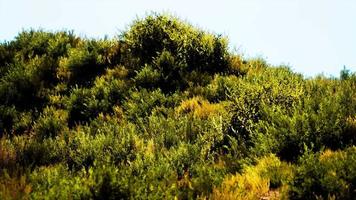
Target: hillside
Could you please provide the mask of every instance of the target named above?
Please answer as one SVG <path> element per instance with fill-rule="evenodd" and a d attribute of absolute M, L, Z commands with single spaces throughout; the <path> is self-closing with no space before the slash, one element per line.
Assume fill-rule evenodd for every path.
<path fill-rule="evenodd" d="M 261 58 L 248 59 L 229 51 L 227 38 L 204 31 L 174 17 L 152 13 L 145 18 L 135 20 L 128 29 L 115 38 L 96 39 L 82 38 L 69 31 L 49 32 L 41 30 L 30 30 L 19 33 L 14 40 L 0 43 L 0 199 L 353 199 L 356 195 L 356 73 L 344 69 L 338 78 L 320 76 L 308 79 L 284 66 L 271 66 Z"/>

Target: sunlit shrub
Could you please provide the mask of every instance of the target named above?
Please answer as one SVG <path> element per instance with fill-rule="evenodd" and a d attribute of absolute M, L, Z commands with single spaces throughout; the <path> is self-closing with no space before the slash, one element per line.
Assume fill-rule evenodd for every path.
<path fill-rule="evenodd" d="M 238 87 L 239 79 L 235 76 L 234 75 L 226 76 L 216 75 L 211 82 L 207 85 L 206 86 L 204 92 L 203 90 L 203 94 L 209 101 L 216 102 L 217 102 L 230 99 L 233 97 L 233 93 L 236 88 Z"/>
<path fill-rule="evenodd" d="M 212 195 L 212 199 L 257 199 L 262 198 L 275 199 L 279 199 L 284 194 L 280 194 L 280 192 L 284 192 L 287 190 L 282 187 L 288 187 L 287 184 L 289 184 L 293 177 L 293 170 L 291 166 L 286 163 L 282 162 L 274 155 L 270 155 L 259 159 L 256 166 L 248 166 L 244 168 L 242 174 L 238 174 L 231 176 L 226 176 L 222 183 L 220 187 L 214 189 Z"/>
<path fill-rule="evenodd" d="M 239 75 L 245 75 L 247 73 L 248 69 L 248 67 L 247 62 L 243 59 L 241 55 L 232 55 L 231 57 L 230 55 L 228 70 L 230 74 Z"/>
<path fill-rule="evenodd" d="M 90 89 L 97 100 L 106 101 L 111 105 L 122 104 L 129 91 L 128 91 L 131 85 L 130 81 L 124 80 L 127 76 L 127 71 L 128 70 L 123 67 L 116 67 L 112 69 L 108 69 L 104 75 L 96 78 L 94 82 L 94 86 Z"/>
<path fill-rule="evenodd" d="M 267 61 L 262 58 L 254 58 L 246 60 L 246 63 L 244 67 L 247 72 L 248 75 L 253 75 L 257 74 L 257 75 L 261 73 L 262 71 L 268 67 Z"/>
<path fill-rule="evenodd" d="M 148 65 L 147 65 L 139 71 L 138 70 L 137 74 L 134 79 L 137 86 L 145 88 L 154 88 L 159 86 L 159 82 L 161 78 L 161 74 L 156 70 L 152 69 L 152 67 Z"/>
<path fill-rule="evenodd" d="M 45 197 L 51 199 L 87 199 L 92 197 L 90 189 L 88 185 L 94 184 L 87 181 L 87 174 L 83 172 L 77 175 L 70 173 L 69 168 L 61 164 L 45 167 L 41 167 L 33 171 L 30 175 L 30 182 L 32 187 L 32 191 L 30 194 L 31 198 L 36 199 Z"/>
<path fill-rule="evenodd" d="M 133 54 L 141 60 L 141 65 L 152 62 L 152 58 L 156 57 L 157 52 L 161 52 L 165 49 L 170 52 L 176 52 L 179 45 L 183 45 L 184 38 L 191 34 L 195 31 L 192 27 L 173 18 L 162 15 L 152 15 L 147 17 L 143 20 L 136 20 L 131 27 L 130 30 L 123 34 L 123 38 L 127 43 Z"/>
<path fill-rule="evenodd" d="M 349 144 L 355 144 L 356 142 L 356 116 L 354 117 L 348 117 L 346 120 L 346 125 L 344 135 L 343 134 L 344 141 L 348 141 Z"/>
<path fill-rule="evenodd" d="M 260 175 L 269 179 L 270 183 L 270 188 L 272 189 L 276 189 L 281 187 L 286 186 L 291 182 L 294 176 L 294 169 L 291 164 L 285 163 L 287 162 L 280 161 L 278 157 L 272 154 L 269 155 L 259 159 L 257 164 L 256 166 L 256 170 L 258 170 Z"/>
<path fill-rule="evenodd" d="M 167 100 L 164 94 L 159 89 L 152 91 L 151 92 L 145 89 L 141 89 L 143 90 L 134 91 L 130 92 L 128 97 L 124 103 L 123 105 L 123 109 L 129 120 L 134 120 L 132 121 L 139 120 L 141 117 L 141 120 L 150 115 L 152 111 L 155 107 L 159 107 L 164 105 Z"/>
<path fill-rule="evenodd" d="M 177 186 L 177 175 L 174 168 L 163 155 L 154 156 L 147 154 L 144 157 L 142 154 L 138 154 L 135 160 L 131 162 L 127 169 L 127 173 L 123 180 L 129 181 L 129 190 L 130 198 L 135 199 L 170 199 L 179 198 L 179 190 Z"/>
<path fill-rule="evenodd" d="M 199 118 L 204 119 L 208 118 L 209 116 L 218 115 L 224 108 L 222 105 L 218 104 L 212 104 L 210 103 L 206 100 L 201 97 L 198 96 L 191 99 L 189 99 L 185 101 L 183 101 L 179 107 L 177 107 L 176 111 L 178 115 L 192 113 L 195 117 Z"/>
<path fill-rule="evenodd" d="M 27 60 L 32 58 L 36 56 L 41 56 L 47 53 L 49 41 L 50 39 L 54 38 L 54 34 L 49 32 L 46 32 L 42 30 L 35 30 L 33 29 L 28 31 L 24 31 L 18 34 L 15 39 L 17 39 L 10 44 L 17 50 L 17 54 L 16 56 L 23 60 Z"/>
<path fill-rule="evenodd" d="M 94 166 L 86 171 L 82 170 L 75 173 L 71 171 L 64 165 L 53 165 L 55 166 L 43 167 L 36 170 L 31 174 L 30 178 L 32 186 L 31 198 L 37 199 L 42 197 L 57 199 L 115 199 L 118 197 L 123 198 L 129 198 L 128 183 L 128 179 L 125 180 L 125 174 L 121 173 L 115 166 L 111 165 Z"/>
<path fill-rule="evenodd" d="M 91 122 L 90 126 L 83 126 L 77 127 L 77 130 L 69 137 L 69 141 L 67 145 L 68 150 L 67 161 L 66 161 L 70 168 L 74 169 L 89 168 L 96 162 L 99 164 L 104 163 L 108 157 L 114 163 L 128 162 L 134 158 L 135 145 L 134 144 L 134 133 L 135 129 L 131 124 L 126 125 L 120 124 L 115 120 L 107 121 L 107 120 L 99 118 Z"/>
<path fill-rule="evenodd" d="M 250 170 L 246 173 L 242 175 L 238 174 L 233 176 L 229 176 L 224 179 L 220 188 L 214 189 L 211 198 L 214 199 L 252 199 L 257 199 L 262 198 L 268 194 L 269 188 L 269 182 L 267 178 L 264 178 L 259 175 L 258 172 Z"/>
<path fill-rule="evenodd" d="M 129 73 L 129 70 L 124 67 L 125 66 L 117 65 L 119 66 L 114 66 L 116 67 L 106 69 L 106 74 L 105 72 L 104 77 L 108 79 L 108 80 L 115 79 L 123 79 L 127 77 Z"/>
<path fill-rule="evenodd" d="M 199 148 L 198 146 L 184 143 L 180 143 L 176 148 L 171 148 L 169 152 L 169 156 L 167 161 L 171 167 L 175 170 L 176 179 L 176 183 L 174 185 L 176 188 L 176 194 L 178 198 L 183 199 L 196 198 L 197 194 L 194 190 L 192 180 L 194 164 L 196 164 L 200 162 Z"/>
<path fill-rule="evenodd" d="M 153 115 L 148 117 L 148 123 L 145 127 L 145 132 L 144 134 L 155 139 L 155 143 L 158 149 L 159 148 L 165 148 L 169 149 L 179 144 L 180 141 L 184 140 L 185 135 L 184 132 L 184 128 L 183 124 L 187 121 L 183 121 L 182 119 L 178 121 L 174 118 L 167 118 L 161 115 L 155 114 Z"/>
<path fill-rule="evenodd" d="M 37 136 L 41 138 L 54 137 L 60 134 L 65 131 L 68 131 L 67 122 L 68 117 L 68 113 L 66 111 L 62 110 L 57 110 L 52 107 L 46 107 L 43 112 L 39 118 L 35 123 L 33 129 L 36 135 Z"/>
<path fill-rule="evenodd" d="M 95 77 L 101 74 L 106 70 L 104 69 L 110 65 L 118 64 L 115 62 L 111 63 L 111 60 L 116 56 L 116 51 L 112 52 L 113 45 L 110 41 L 104 40 L 86 40 L 80 42 L 76 48 L 69 49 L 68 57 L 63 57 L 60 61 L 59 68 L 57 72 L 57 76 L 62 80 L 69 82 L 72 85 L 76 84 L 83 85 L 87 86 L 91 84 Z"/>
<path fill-rule="evenodd" d="M 260 117 L 262 120 L 255 124 L 255 130 L 253 134 L 256 151 L 260 153 L 265 152 L 272 152 L 277 154 L 283 159 L 295 161 L 304 151 L 304 144 L 313 150 L 318 151 L 325 146 L 332 149 L 338 149 L 352 144 L 351 138 L 347 139 L 349 134 L 346 129 L 346 123 L 348 115 L 348 109 L 344 109 L 345 104 L 344 102 L 345 94 L 342 87 L 339 86 L 332 80 L 321 78 L 309 82 L 301 88 L 300 96 L 298 98 L 298 92 L 283 95 L 286 99 L 282 101 L 272 101 L 273 105 L 264 103 L 259 106 Z M 351 102 L 353 98 L 347 97 Z"/>
<path fill-rule="evenodd" d="M 67 56 L 69 48 L 74 47 L 79 44 L 80 38 L 75 36 L 73 32 L 74 31 L 63 31 L 61 32 L 56 32 L 54 36 L 54 37 L 49 39 L 48 44 L 47 50 L 48 54 L 54 57 L 54 58 L 58 58 L 62 56 Z"/>
<path fill-rule="evenodd" d="M 314 199 L 318 198 L 323 199 L 333 198 L 340 199 L 353 199 L 355 195 L 355 187 L 354 183 L 356 175 L 355 171 L 356 161 L 355 157 L 356 153 L 356 147 L 351 147 L 343 151 L 338 151 L 334 152 L 329 150 L 324 151 L 322 154 L 311 154 L 310 152 L 306 153 L 301 157 L 299 166 L 296 171 L 295 177 L 291 185 L 290 195 L 291 199 Z"/>
<path fill-rule="evenodd" d="M 226 39 L 197 29 L 186 23 L 185 23 L 174 17 L 166 15 L 152 14 L 141 20 L 136 20 L 132 25 L 129 31 L 125 32 L 122 37 L 126 42 L 133 55 L 140 59 L 140 65 L 151 64 L 154 58 L 162 52 L 167 51 L 179 62 L 181 62 L 174 67 L 179 67 L 181 71 L 187 70 L 190 71 L 194 70 L 212 72 L 218 72 L 225 71 L 227 66 L 227 46 Z"/>

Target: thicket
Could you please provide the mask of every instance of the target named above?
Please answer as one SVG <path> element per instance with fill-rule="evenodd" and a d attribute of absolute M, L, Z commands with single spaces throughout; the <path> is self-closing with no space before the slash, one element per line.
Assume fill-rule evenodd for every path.
<path fill-rule="evenodd" d="M 345 69 L 340 72 L 340 77 L 326 77 L 322 75 L 312 78 L 306 78 L 285 66 L 272 66 L 260 58 L 247 58 L 229 51 L 226 38 L 200 29 L 169 15 L 151 14 L 145 18 L 135 20 L 128 29 L 115 38 L 97 39 L 80 38 L 70 31 L 48 32 L 41 30 L 22 31 L 14 40 L 0 43 L 0 199 L 353 199 L 356 195 L 356 74 Z"/>

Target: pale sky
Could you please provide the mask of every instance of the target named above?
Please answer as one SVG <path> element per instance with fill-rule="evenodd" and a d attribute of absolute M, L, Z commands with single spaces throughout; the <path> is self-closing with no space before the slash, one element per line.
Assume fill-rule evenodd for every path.
<path fill-rule="evenodd" d="M 291 67 L 294 71 L 302 73 L 307 76 L 311 76 L 322 73 L 337 76 L 344 65 L 352 71 L 356 72 L 356 0 L 221 0 L 217 1 L 207 0 L 126 0 L 0 0 L 0 41 L 11 41 L 21 29 L 42 28 L 49 31 L 64 30 L 73 30 L 77 35 L 90 37 L 101 38 L 106 35 L 112 37 L 125 30 L 136 17 L 142 17 L 152 11 L 163 12 L 169 12 L 178 17 L 206 30 L 223 35 L 229 38 L 231 48 L 247 57 L 254 57 L 258 56 L 266 59 L 268 63 L 275 65 L 285 64 Z"/>

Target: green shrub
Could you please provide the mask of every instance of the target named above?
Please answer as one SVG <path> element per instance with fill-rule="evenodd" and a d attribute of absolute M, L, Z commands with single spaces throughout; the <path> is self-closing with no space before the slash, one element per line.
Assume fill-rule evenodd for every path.
<path fill-rule="evenodd" d="M 145 117 L 150 115 L 153 109 L 157 107 L 163 106 L 166 102 L 167 101 L 164 94 L 158 89 L 153 91 L 149 91 L 145 89 L 140 89 L 142 90 L 135 91 L 131 91 L 123 105 L 123 109 L 129 120 L 140 122 L 138 121 L 146 118 Z"/>
<path fill-rule="evenodd" d="M 227 76 L 216 75 L 211 82 L 207 85 L 206 86 L 203 92 L 203 94 L 209 101 L 216 102 L 227 100 L 231 100 L 234 96 L 233 95 L 234 90 L 239 87 L 237 84 L 241 82 L 235 75 Z"/>
<path fill-rule="evenodd" d="M 67 150 L 67 159 L 66 161 L 69 167 L 74 169 L 89 168 L 96 162 L 100 164 L 108 158 L 115 163 L 124 163 L 129 161 L 134 158 L 134 153 L 135 149 L 134 142 L 134 135 L 135 127 L 129 124 L 119 124 L 119 122 L 114 119 L 111 120 L 98 118 L 91 122 L 90 126 L 80 126 L 68 137 Z"/>
<path fill-rule="evenodd" d="M 214 187 L 221 184 L 226 173 L 226 169 L 222 166 L 219 166 L 219 164 L 213 164 L 209 162 L 201 162 L 194 164 L 192 169 L 191 172 L 191 186 L 193 189 L 194 196 L 199 198 L 202 197 L 210 195 L 213 191 Z"/>
<path fill-rule="evenodd" d="M 132 52 L 134 56 L 140 58 L 140 64 L 142 65 L 151 63 L 153 58 L 157 56 L 157 52 L 161 52 L 165 49 L 170 52 L 177 53 L 178 48 L 180 43 L 184 41 L 184 33 L 186 37 L 193 32 L 192 27 L 181 22 L 174 18 L 169 17 L 162 15 L 157 15 L 153 14 L 155 15 L 148 16 L 143 20 L 136 20 L 132 25 L 129 31 L 125 32 L 123 35 L 123 40 L 127 42 L 129 48 Z"/>
<path fill-rule="evenodd" d="M 84 88 L 74 88 L 69 99 L 68 104 L 69 116 L 68 121 L 70 126 L 77 124 L 88 122 L 96 117 L 102 112 L 107 112 L 109 109 L 110 104 L 106 98 L 101 97 L 101 98 L 96 96 L 92 90 Z"/>
<path fill-rule="evenodd" d="M 96 78 L 92 87 L 90 88 L 84 88 L 76 87 L 71 90 L 69 98 L 67 102 L 66 107 L 69 112 L 69 125 L 72 126 L 76 124 L 88 122 L 93 119 L 97 117 L 101 113 L 112 113 L 114 105 L 122 104 L 129 91 L 129 83 L 124 80 L 127 75 L 126 69 L 122 67 L 117 67 L 113 69 L 108 69 L 105 74 L 101 76 Z"/>
<path fill-rule="evenodd" d="M 345 150 L 333 152 L 329 150 L 324 151 L 322 154 L 314 154 L 306 153 L 301 157 L 299 165 L 296 171 L 295 177 L 291 183 L 290 196 L 291 199 L 326 199 L 330 198 L 341 199 L 353 199 L 355 196 L 355 192 L 356 168 L 355 170 L 356 162 L 355 156 L 356 154 L 356 147 L 351 147 Z"/>
<path fill-rule="evenodd" d="M 54 37 L 53 33 L 42 31 L 44 30 L 39 30 L 37 31 L 33 29 L 32 29 L 28 31 L 23 31 L 16 36 L 15 41 L 9 44 L 15 49 L 16 49 L 17 53 L 16 57 L 17 57 L 22 60 L 26 61 L 37 56 L 42 56 L 48 53 L 47 50 L 49 44 L 49 40 Z"/>
<path fill-rule="evenodd" d="M 346 94 L 344 92 L 342 87 L 336 84 L 332 80 L 322 79 L 308 82 L 302 89 L 306 91 L 299 97 L 293 95 L 279 103 L 268 104 L 264 103 L 259 107 L 260 117 L 260 121 L 254 124 L 255 128 L 253 132 L 253 142 L 256 146 L 255 151 L 260 153 L 265 152 L 272 152 L 277 154 L 283 159 L 295 161 L 303 152 L 305 144 L 317 152 L 324 147 L 335 149 L 342 148 L 352 144 L 352 140 L 345 139 L 347 138 L 351 139 L 346 127 L 347 127 L 348 109 L 345 109 L 344 99 Z M 352 98 L 346 97 L 352 102 Z"/>
<path fill-rule="evenodd" d="M 175 57 L 168 51 L 162 51 L 164 52 L 158 54 L 156 58 L 153 61 L 153 67 L 159 71 L 161 75 L 161 80 L 160 78 L 159 86 L 163 91 L 164 92 L 169 92 L 179 90 L 185 88 L 186 86 L 182 79 L 182 78 L 184 71 L 180 68 L 183 68 L 180 63 L 177 63 L 177 61 Z"/>
<path fill-rule="evenodd" d="M 160 75 L 159 71 L 155 70 L 150 66 L 149 65 L 145 65 L 140 71 L 138 71 L 134 79 L 135 83 L 136 86 L 146 88 L 156 88 L 159 86 L 161 78 L 161 73 Z"/>
<path fill-rule="evenodd" d="M 128 91 L 131 85 L 130 81 L 126 81 L 127 74 L 127 70 L 123 67 L 117 67 L 112 69 L 108 69 L 104 75 L 96 78 L 94 82 L 94 85 L 91 89 L 92 92 L 94 96 L 98 99 L 105 100 L 106 102 L 107 100 L 110 105 L 109 107 L 114 105 L 121 104 L 122 104 L 129 91 Z"/>
<path fill-rule="evenodd" d="M 134 57 L 139 58 L 140 62 L 139 67 L 144 66 L 144 64 L 151 64 L 156 58 L 168 53 L 177 61 L 180 61 L 174 66 L 181 73 L 185 71 L 192 71 L 194 70 L 213 73 L 226 71 L 228 63 L 228 56 L 226 39 L 209 33 L 207 33 L 195 28 L 190 25 L 183 22 L 174 17 L 166 15 L 152 14 L 141 20 L 136 20 L 132 25 L 129 30 L 122 35 L 122 39 L 126 42 Z"/>
<path fill-rule="evenodd" d="M 119 170 L 116 166 L 110 165 L 103 165 L 99 166 L 95 166 L 89 169 L 89 179 L 92 184 L 89 188 L 92 194 L 92 199 L 129 199 L 130 195 L 129 183 L 130 181 L 125 170 Z"/>
<path fill-rule="evenodd" d="M 10 70 L 11 68 L 10 66 L 14 59 L 15 50 L 11 47 L 9 42 L 3 42 L 5 43 L 0 43 L 0 78 Z"/>
<path fill-rule="evenodd" d="M 19 65 L 13 70 L 9 71 L 6 75 L 1 78 L 0 83 L 0 99 L 1 104 L 9 106 L 13 105 L 20 109 L 26 109 L 38 106 L 42 103 L 42 99 L 38 96 L 39 87 L 34 80 L 34 75 L 31 71 L 31 69 L 26 69 L 26 66 Z M 28 102 L 32 102 L 32 106 L 29 106 Z"/>
<path fill-rule="evenodd" d="M 109 65 L 114 65 L 116 64 L 115 60 L 118 53 L 116 49 L 117 44 L 112 41 L 104 40 L 95 41 L 97 40 L 85 40 L 79 42 L 76 48 L 71 48 L 68 53 L 68 57 L 62 57 L 59 64 L 59 68 L 57 72 L 57 76 L 61 78 L 63 81 L 67 81 L 71 85 L 77 84 L 80 85 L 87 86 L 91 85 L 96 76 L 102 74 Z"/>
<path fill-rule="evenodd" d="M 67 122 L 68 114 L 66 111 L 62 110 L 57 110 L 52 107 L 46 107 L 43 112 L 39 118 L 35 123 L 33 129 L 36 135 L 40 138 L 54 137 L 61 134 L 62 132 L 67 131 L 68 131 Z"/>
<path fill-rule="evenodd" d="M 65 154 L 65 150 L 66 144 L 64 140 L 59 138 L 53 139 L 54 138 L 49 138 L 41 140 L 37 140 L 33 137 L 24 135 L 22 136 L 17 136 L 11 140 L 16 150 L 16 161 L 20 166 L 25 168 L 32 169 L 39 166 L 46 165 L 54 164 L 62 161 Z"/>
<path fill-rule="evenodd" d="M 32 121 L 32 117 L 31 113 L 27 112 L 20 112 L 13 106 L 0 106 L 0 137 L 4 135 L 5 134 L 12 135 L 13 133 L 18 134 L 20 134 L 26 131 L 28 131 L 31 125 Z"/>
<path fill-rule="evenodd" d="M 29 196 L 34 199 L 48 198 L 49 199 L 87 199 L 92 198 L 92 194 L 89 186 L 94 184 L 96 184 L 86 178 L 88 175 L 84 172 L 79 173 L 78 175 L 71 173 L 67 167 L 61 164 L 45 167 L 41 167 L 37 169 L 30 174 L 30 182 L 32 187 L 32 191 Z"/>

